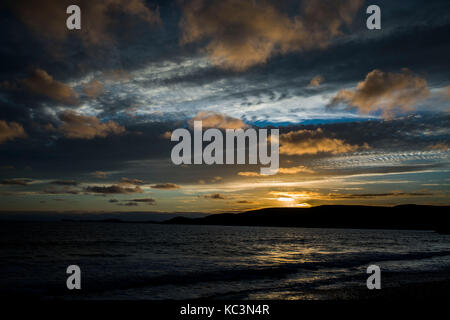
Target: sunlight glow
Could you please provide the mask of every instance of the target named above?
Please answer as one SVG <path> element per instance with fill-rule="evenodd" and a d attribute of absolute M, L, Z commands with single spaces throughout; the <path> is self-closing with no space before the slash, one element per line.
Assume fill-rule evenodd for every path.
<path fill-rule="evenodd" d="M 278 197 L 277 200 L 283 202 L 289 202 L 294 201 L 294 199 L 289 197 Z"/>

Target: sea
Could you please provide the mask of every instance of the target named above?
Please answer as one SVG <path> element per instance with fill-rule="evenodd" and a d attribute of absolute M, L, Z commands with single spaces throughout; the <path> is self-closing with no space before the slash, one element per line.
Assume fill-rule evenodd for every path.
<path fill-rule="evenodd" d="M 368 276 L 366 268 L 370 265 L 380 266 L 382 287 L 386 287 L 431 280 L 448 279 L 450 267 L 450 236 L 428 231 L 320 229 L 265 227 L 174 225 L 140 223 L 86 222 L 0 222 L 0 296 L 39 299 L 151 300 L 178 299 L 271 299 L 282 300 L 305 299 L 328 299 L 331 292 L 353 288 L 365 289 Z M 67 290 L 66 281 L 69 276 L 66 272 L 69 265 L 78 265 L 81 271 L 81 290 Z"/>

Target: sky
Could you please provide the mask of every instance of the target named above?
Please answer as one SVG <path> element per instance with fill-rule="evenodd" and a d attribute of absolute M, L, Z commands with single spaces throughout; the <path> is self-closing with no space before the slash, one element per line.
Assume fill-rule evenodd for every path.
<path fill-rule="evenodd" d="M 234 212 L 267 207 L 306 207 L 330 204 L 394 205 L 407 203 L 449 205 L 450 135 L 450 4 L 447 0 L 417 1 L 310 0 L 296 1 L 181 0 L 177 1 L 114 0 L 96 1 L 5 1 L 0 7 L 0 212 L 34 211 L 95 213 L 102 212 Z M 280 169 L 276 175 L 260 175 L 260 165 L 174 165 L 171 160 L 171 151 L 176 143 L 169 138 L 176 128 L 191 128 L 194 119 L 202 119 L 205 126 L 224 130 L 228 128 L 280 129 Z M 81 30 L 68 30 L 66 8 L 73 3 L 81 8 Z M 378 5 L 381 10 L 381 30 L 369 30 L 366 26 L 368 5 Z"/>

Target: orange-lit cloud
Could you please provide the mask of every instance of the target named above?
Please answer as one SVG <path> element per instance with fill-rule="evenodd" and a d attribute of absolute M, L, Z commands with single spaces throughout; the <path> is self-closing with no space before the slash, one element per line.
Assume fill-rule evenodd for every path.
<path fill-rule="evenodd" d="M 440 95 L 445 99 L 450 99 L 450 86 L 448 86 L 446 87 L 440 91 Z"/>
<path fill-rule="evenodd" d="M 143 181 L 139 179 L 132 179 L 124 177 L 123 177 L 120 182 L 120 185 L 139 185 L 144 184 L 144 181 Z"/>
<path fill-rule="evenodd" d="M 313 173 L 314 171 L 304 166 L 298 166 L 294 167 L 280 168 L 278 170 L 278 173 L 283 174 L 288 174 L 307 173 Z"/>
<path fill-rule="evenodd" d="M 112 40 L 113 35 L 110 31 L 111 25 L 117 22 L 113 17 L 113 13 L 135 18 L 137 18 L 150 24 L 161 24 L 158 10 L 151 10 L 145 5 L 145 1 L 141 0 L 126 0 L 128 1 L 114 0 L 91 1 L 85 0 L 42 0 L 38 1 L 30 0 L 24 0 L 18 1 L 12 0 L 7 2 L 7 5 L 19 18 L 24 23 L 34 32 L 46 38 L 56 41 L 65 39 L 70 35 L 80 37 L 86 45 L 94 44 L 99 45 L 103 44 Z M 69 16 L 66 12 L 66 8 L 72 4 L 80 6 L 81 12 L 81 30 L 70 31 L 66 26 L 66 20 Z"/>
<path fill-rule="evenodd" d="M 96 171 L 91 174 L 98 178 L 103 178 L 101 179 L 107 178 L 110 174 L 110 173 L 102 171 Z"/>
<path fill-rule="evenodd" d="M 172 133 L 171 131 L 167 131 L 165 132 L 160 136 L 164 139 L 169 139 L 170 141 Z"/>
<path fill-rule="evenodd" d="M 173 183 L 166 183 L 164 184 L 160 184 L 152 185 L 151 188 L 155 189 L 159 189 L 170 190 L 182 188 L 180 186 Z"/>
<path fill-rule="evenodd" d="M 296 167 L 279 168 L 277 172 L 277 174 L 288 174 L 307 173 L 314 173 L 314 171 L 304 166 L 294 166 Z M 262 177 L 267 176 L 262 174 L 258 172 L 248 171 L 244 171 L 246 172 L 238 172 L 238 175 L 242 176 L 251 177 Z"/>
<path fill-rule="evenodd" d="M 0 182 L 1 185 L 18 185 L 25 186 L 32 182 L 32 180 L 30 179 L 18 178 L 14 178 L 12 179 L 5 179 L 1 181 Z"/>
<path fill-rule="evenodd" d="M 318 87 L 322 82 L 323 84 L 324 79 L 325 78 L 319 75 L 314 77 L 313 77 L 310 82 L 309 81 L 308 87 Z"/>
<path fill-rule="evenodd" d="M 192 128 L 193 126 L 193 121 L 197 121 L 201 120 L 203 128 L 208 128 L 231 129 L 239 129 L 248 127 L 242 120 L 228 116 L 223 114 L 212 112 L 205 112 L 201 111 L 192 119 L 191 119 L 189 123 Z"/>
<path fill-rule="evenodd" d="M 3 143 L 7 141 L 13 140 L 17 138 L 27 138 L 27 135 L 22 125 L 16 122 L 9 122 L 9 123 L 3 120 L 0 120 L 0 143 Z"/>
<path fill-rule="evenodd" d="M 331 106 L 340 103 L 346 103 L 351 106 L 358 108 L 359 111 L 366 114 L 380 110 L 386 118 L 392 117 L 395 108 L 399 108 L 404 111 L 411 110 L 412 107 L 429 97 L 430 93 L 426 80 L 413 74 L 409 70 L 404 69 L 399 73 L 384 72 L 376 69 L 368 73 L 364 81 L 358 83 L 355 90 L 347 90 L 343 89 L 332 99 Z"/>
<path fill-rule="evenodd" d="M 68 104 L 75 104 L 78 99 L 78 94 L 69 86 L 63 83 L 56 80 L 44 70 L 38 68 L 33 71 L 30 77 L 20 81 L 21 84 L 28 90 L 36 94 L 47 97 L 60 102 Z"/>
<path fill-rule="evenodd" d="M 128 71 L 121 69 L 117 69 L 115 70 L 111 70 L 103 72 L 104 77 L 106 81 L 111 82 L 125 82 L 131 79 L 131 75 Z"/>
<path fill-rule="evenodd" d="M 321 152 L 335 154 L 353 152 L 361 148 L 367 149 L 369 145 L 365 144 L 363 146 L 353 145 L 347 143 L 341 139 L 326 137 L 322 129 L 320 128 L 314 130 L 303 130 L 293 131 L 280 135 L 280 153 L 290 155 L 316 154 Z"/>
<path fill-rule="evenodd" d="M 216 0 L 212 1 L 192 0 L 185 3 L 183 7 L 183 18 L 180 24 L 182 31 L 182 44 L 205 41 L 207 43 L 204 50 L 215 64 L 221 67 L 240 71 L 254 65 L 266 62 L 273 55 L 316 48 L 326 47 L 331 39 L 341 34 L 340 28 L 351 23 L 353 18 L 363 3 L 363 0 L 341 0 L 337 1 L 307 0 L 303 2 L 302 15 L 291 17 L 284 13 L 276 4 L 266 1 Z"/>
<path fill-rule="evenodd" d="M 445 143 L 438 143 L 436 144 L 431 145 L 427 148 L 430 150 L 437 150 L 446 151 L 450 149 L 448 145 Z"/>
<path fill-rule="evenodd" d="M 90 116 L 80 115 L 73 111 L 64 111 L 60 117 L 62 124 L 56 129 L 52 129 L 61 133 L 66 137 L 72 139 L 92 139 L 98 137 L 105 137 L 109 135 L 117 135 L 126 132 L 124 127 L 111 120 L 107 122 L 103 123 L 97 118 L 94 116 Z"/>
<path fill-rule="evenodd" d="M 90 82 L 85 84 L 83 90 L 83 91 L 87 97 L 92 98 L 94 98 L 98 96 L 103 92 L 104 88 L 102 84 L 102 83 L 97 80 L 94 79 Z"/>
<path fill-rule="evenodd" d="M 262 176 L 259 172 L 255 172 L 249 171 L 247 172 L 238 172 L 238 175 L 242 176 L 251 177 L 257 177 Z"/>

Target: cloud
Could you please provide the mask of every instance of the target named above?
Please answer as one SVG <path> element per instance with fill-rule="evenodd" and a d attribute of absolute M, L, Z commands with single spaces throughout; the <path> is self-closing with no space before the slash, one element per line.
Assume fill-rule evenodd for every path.
<path fill-rule="evenodd" d="M 308 87 L 317 87 L 324 81 L 324 77 L 320 75 L 313 77 L 310 82 L 309 81 Z"/>
<path fill-rule="evenodd" d="M 94 98 L 98 96 L 103 92 L 104 88 L 101 82 L 97 80 L 94 79 L 90 82 L 85 84 L 83 88 L 83 91 L 87 97 L 92 98 Z"/>
<path fill-rule="evenodd" d="M 69 86 L 63 83 L 56 80 L 44 70 L 37 68 L 32 73 L 30 77 L 18 82 L 25 87 L 29 91 L 39 95 L 47 97 L 62 103 L 69 104 L 76 104 L 78 100 L 78 94 Z"/>
<path fill-rule="evenodd" d="M 341 153 L 353 152 L 359 149 L 368 149 L 369 147 L 366 143 L 362 146 L 348 144 L 343 140 L 331 137 L 327 137 L 322 129 L 319 128 L 315 130 L 303 130 L 293 131 L 280 135 L 280 153 L 288 155 L 298 155 L 324 153 L 338 154 Z M 286 171 L 290 171 L 288 167 Z"/>
<path fill-rule="evenodd" d="M 138 203 L 134 202 L 127 202 L 125 203 L 117 203 L 117 205 L 124 206 L 138 206 Z"/>
<path fill-rule="evenodd" d="M 331 193 L 327 195 L 331 199 L 350 199 L 369 198 L 392 197 L 409 197 L 426 196 L 430 196 L 434 195 L 433 193 L 425 192 L 409 192 L 395 191 L 391 191 L 393 192 L 383 193 L 377 193 L 355 194 L 337 194 Z"/>
<path fill-rule="evenodd" d="M 177 189 L 181 188 L 180 186 L 172 183 L 166 183 L 164 184 L 160 184 L 152 185 L 151 188 L 156 189 L 167 189 L 165 190 Z"/>
<path fill-rule="evenodd" d="M 136 185 L 140 185 L 145 183 L 141 180 L 137 179 L 130 179 L 125 177 L 124 176 L 121 180 L 120 184 Z"/>
<path fill-rule="evenodd" d="M 435 150 L 446 151 L 450 149 L 448 145 L 449 144 L 443 143 L 442 142 L 440 143 L 433 144 L 428 147 L 429 150 Z"/>
<path fill-rule="evenodd" d="M 96 171 L 91 174 L 98 178 L 107 178 L 110 174 L 110 173 L 102 171 Z"/>
<path fill-rule="evenodd" d="M 10 165 L 6 165 L 4 166 L 0 166 L 0 170 L 14 170 L 15 168 L 14 166 Z"/>
<path fill-rule="evenodd" d="M 131 77 L 131 75 L 128 71 L 121 69 L 117 69 L 115 70 L 104 71 L 103 73 L 104 77 L 108 82 L 124 82 L 128 81 Z"/>
<path fill-rule="evenodd" d="M 73 111 L 65 111 L 60 115 L 61 125 L 55 130 L 63 134 L 66 138 L 73 139 L 92 139 L 97 137 L 101 137 L 103 138 L 109 135 L 118 135 L 126 132 L 124 127 L 111 120 L 104 123 L 100 122 L 100 120 L 94 116 L 80 115 Z"/>
<path fill-rule="evenodd" d="M 112 185 L 110 186 L 89 186 L 85 188 L 86 191 L 91 193 L 110 194 L 125 194 L 138 193 L 142 193 L 143 191 L 138 185 L 134 188 L 129 188 L 118 185 Z"/>
<path fill-rule="evenodd" d="M 119 206 L 136 206 L 140 204 L 138 203 L 144 203 L 150 206 L 152 206 L 156 204 L 156 200 L 151 198 L 143 198 L 141 199 L 121 200 L 115 199 L 111 199 L 107 201 L 110 203 L 114 203 Z"/>
<path fill-rule="evenodd" d="M 253 204 L 254 202 L 246 200 L 238 200 L 240 201 L 236 201 L 236 203 L 241 204 Z"/>
<path fill-rule="evenodd" d="M 9 123 L 3 120 L 0 120 L 0 143 L 1 143 L 19 138 L 27 138 L 27 135 L 22 125 L 16 122 L 9 122 Z"/>
<path fill-rule="evenodd" d="M 238 172 L 238 175 L 243 176 L 252 177 L 256 177 L 261 176 L 261 174 L 257 172 L 253 172 L 249 171 L 251 172 Z"/>
<path fill-rule="evenodd" d="M 264 0 L 258 1 L 223 0 L 208 1 L 198 0 L 192 0 L 185 3 L 183 7 L 183 18 L 180 24 L 182 31 L 181 44 L 197 42 L 207 43 L 203 49 L 214 63 L 220 67 L 240 71 L 257 64 L 264 63 L 273 55 L 316 48 L 326 47 L 332 38 L 341 35 L 340 28 L 344 25 L 349 25 L 362 4 L 364 0 L 341 0 L 337 1 L 307 0 L 303 2 L 302 15 L 291 17 L 281 11 L 276 5 Z"/>
<path fill-rule="evenodd" d="M 133 199 L 129 201 L 140 203 L 145 203 L 149 205 L 154 205 L 156 202 L 156 200 L 151 198 L 143 198 L 139 199 Z"/>
<path fill-rule="evenodd" d="M 73 180 L 57 180 L 50 182 L 51 184 L 67 186 L 74 186 L 80 184 L 77 181 Z"/>
<path fill-rule="evenodd" d="M 65 188 L 59 189 L 51 188 L 47 188 L 40 192 L 42 194 L 69 194 L 76 195 L 80 193 L 80 191 L 75 189 L 71 189 L 67 186 L 63 187 Z"/>
<path fill-rule="evenodd" d="M 448 86 L 446 87 L 440 91 L 441 98 L 442 97 L 446 99 L 450 99 L 450 86 Z"/>
<path fill-rule="evenodd" d="M 304 166 L 297 166 L 295 167 L 279 168 L 277 172 L 277 174 L 296 174 L 301 172 L 304 173 L 314 173 L 314 171 Z M 261 174 L 258 172 L 247 171 L 249 172 L 238 172 L 239 177 L 240 176 L 253 177 L 265 177 L 266 175 Z"/>
<path fill-rule="evenodd" d="M 145 1 L 141 0 L 131 0 L 127 1 L 113 0 L 106 0 L 95 2 L 84 0 L 61 0 L 57 1 L 51 0 L 42 0 L 38 2 L 31 0 L 23 0 L 19 1 L 11 0 L 6 3 L 24 24 L 25 23 L 33 32 L 53 41 L 59 41 L 64 40 L 70 35 L 82 38 L 84 45 L 99 45 L 110 42 L 113 38 L 112 27 L 117 21 L 114 16 L 130 17 L 137 18 L 150 24 L 161 24 L 158 10 L 151 10 L 145 5 Z M 71 31 L 66 26 L 66 20 L 68 16 L 65 9 L 72 4 L 78 5 L 81 9 L 81 30 Z M 121 27 L 126 28 L 127 24 L 123 23 Z"/>
<path fill-rule="evenodd" d="M 14 179 L 5 179 L 1 181 L 0 180 L 0 185 L 18 185 L 25 186 L 32 182 L 32 180 L 30 179 L 16 178 L 12 178 Z"/>
<path fill-rule="evenodd" d="M 307 191 L 294 191 L 290 192 L 276 191 L 271 191 L 268 193 L 276 198 L 271 199 L 273 200 L 277 200 L 279 198 L 290 198 L 295 200 L 299 200 L 318 199 L 322 199 L 323 195 L 317 192 Z"/>
<path fill-rule="evenodd" d="M 151 198 L 139 198 L 141 199 L 122 200 L 115 199 L 111 199 L 107 202 L 112 203 L 114 203 L 121 206 L 136 206 L 140 204 L 138 203 L 144 203 L 148 205 L 154 205 L 156 204 L 156 200 Z"/>
<path fill-rule="evenodd" d="M 411 73 L 408 69 L 404 69 L 399 73 L 384 72 L 376 69 L 368 73 L 364 81 L 358 83 L 355 90 L 351 90 L 341 89 L 338 93 L 332 100 L 330 104 L 332 106 L 340 103 L 344 103 L 357 108 L 361 113 L 368 114 L 375 111 L 381 110 L 384 117 L 391 118 L 396 107 L 404 111 L 412 110 L 412 107 L 429 97 L 430 93 L 426 80 Z"/>
<path fill-rule="evenodd" d="M 306 166 L 295 166 L 297 167 L 280 168 L 278 169 L 278 173 L 283 174 L 296 174 L 301 172 L 304 173 L 313 173 L 314 171 L 305 167 Z"/>
<path fill-rule="evenodd" d="M 215 194 L 207 195 L 202 196 L 207 199 L 218 200 L 224 200 L 228 198 L 224 195 L 219 193 L 213 193 Z"/>
<path fill-rule="evenodd" d="M 170 140 L 171 138 L 172 133 L 171 131 L 168 131 L 164 132 L 161 136 L 161 138 Z"/>
<path fill-rule="evenodd" d="M 230 129 L 241 129 L 249 127 L 242 120 L 228 116 L 223 114 L 217 113 L 210 111 L 206 112 L 200 111 L 194 118 L 189 121 L 189 125 L 193 128 L 193 122 L 201 120 L 203 128 L 209 128 Z"/>

